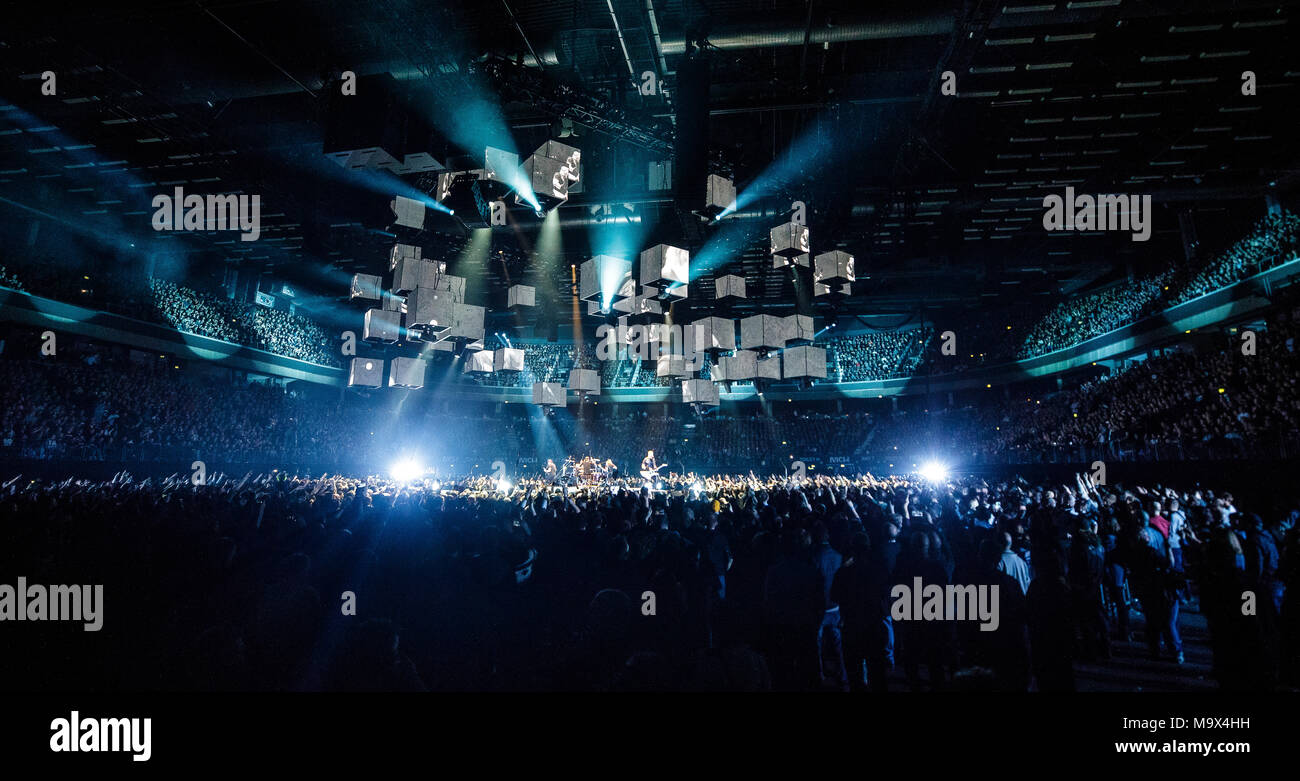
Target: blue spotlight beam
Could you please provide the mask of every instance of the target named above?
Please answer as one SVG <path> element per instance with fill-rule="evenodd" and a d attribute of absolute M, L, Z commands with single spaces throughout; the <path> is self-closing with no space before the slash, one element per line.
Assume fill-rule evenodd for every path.
<path fill-rule="evenodd" d="M 789 181 L 807 176 L 807 172 L 814 167 L 824 170 L 831 166 L 836 148 L 829 135 L 822 131 L 820 121 L 815 121 L 810 129 L 794 140 L 792 144 L 739 194 L 734 205 L 720 213 L 719 219 L 745 208 L 765 197 L 776 195 L 781 186 Z"/>

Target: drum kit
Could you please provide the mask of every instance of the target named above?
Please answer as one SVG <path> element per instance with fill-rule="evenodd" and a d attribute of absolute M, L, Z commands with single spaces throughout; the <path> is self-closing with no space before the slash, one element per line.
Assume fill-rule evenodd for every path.
<path fill-rule="evenodd" d="M 559 481 L 563 484 L 573 485 L 577 484 L 590 485 L 600 483 L 610 476 L 607 469 L 594 457 L 588 456 L 576 461 L 573 457 L 566 458 L 560 470 Z"/>

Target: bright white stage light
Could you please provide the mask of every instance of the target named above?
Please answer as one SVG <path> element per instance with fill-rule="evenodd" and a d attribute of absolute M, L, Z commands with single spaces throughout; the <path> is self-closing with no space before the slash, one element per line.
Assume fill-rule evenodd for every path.
<path fill-rule="evenodd" d="M 502 478 L 497 482 L 496 486 L 499 492 L 503 493 L 508 493 L 511 489 L 511 484 L 507 479 Z"/>
<path fill-rule="evenodd" d="M 392 478 L 400 482 L 408 482 L 417 479 L 423 472 L 423 467 L 413 459 L 408 458 L 393 463 L 390 467 L 390 474 Z"/>
<path fill-rule="evenodd" d="M 702 483 L 697 481 L 691 486 L 691 490 L 698 494 L 704 490 L 704 487 Z"/>
<path fill-rule="evenodd" d="M 935 483 L 943 482 L 947 480 L 949 473 L 948 467 L 943 463 L 936 461 L 928 461 L 920 467 L 919 474 L 927 481 Z"/>

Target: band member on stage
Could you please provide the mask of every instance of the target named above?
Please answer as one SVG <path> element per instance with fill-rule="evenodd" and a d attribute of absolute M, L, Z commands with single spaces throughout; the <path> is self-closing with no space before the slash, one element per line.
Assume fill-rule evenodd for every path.
<path fill-rule="evenodd" d="M 543 475 L 547 482 L 554 482 L 558 474 L 558 470 L 556 465 L 552 459 L 547 459 L 547 461 L 543 471 Z"/>
<path fill-rule="evenodd" d="M 657 464 L 653 450 L 648 450 L 646 456 L 641 463 L 641 474 L 645 479 L 650 480 L 657 476 L 659 470 L 663 465 Z"/>
<path fill-rule="evenodd" d="M 607 458 L 604 465 L 606 479 L 611 480 L 617 479 L 618 471 L 618 467 L 612 459 Z"/>

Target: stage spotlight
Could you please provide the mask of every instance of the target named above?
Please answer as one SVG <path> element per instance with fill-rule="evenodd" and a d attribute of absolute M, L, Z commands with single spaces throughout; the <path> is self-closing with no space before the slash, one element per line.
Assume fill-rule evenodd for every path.
<path fill-rule="evenodd" d="M 418 462 L 411 458 L 407 458 L 393 463 L 390 467 L 389 471 L 393 479 L 399 482 L 409 482 L 418 478 L 423 471 L 422 467 Z"/>
<path fill-rule="evenodd" d="M 932 460 L 925 463 L 920 467 L 919 473 L 923 479 L 929 482 L 936 483 L 940 483 L 946 481 L 949 475 L 949 468 L 944 464 L 940 462 Z"/>
<path fill-rule="evenodd" d="M 497 490 L 502 494 L 509 493 L 513 485 L 507 479 L 503 478 L 496 483 Z"/>

